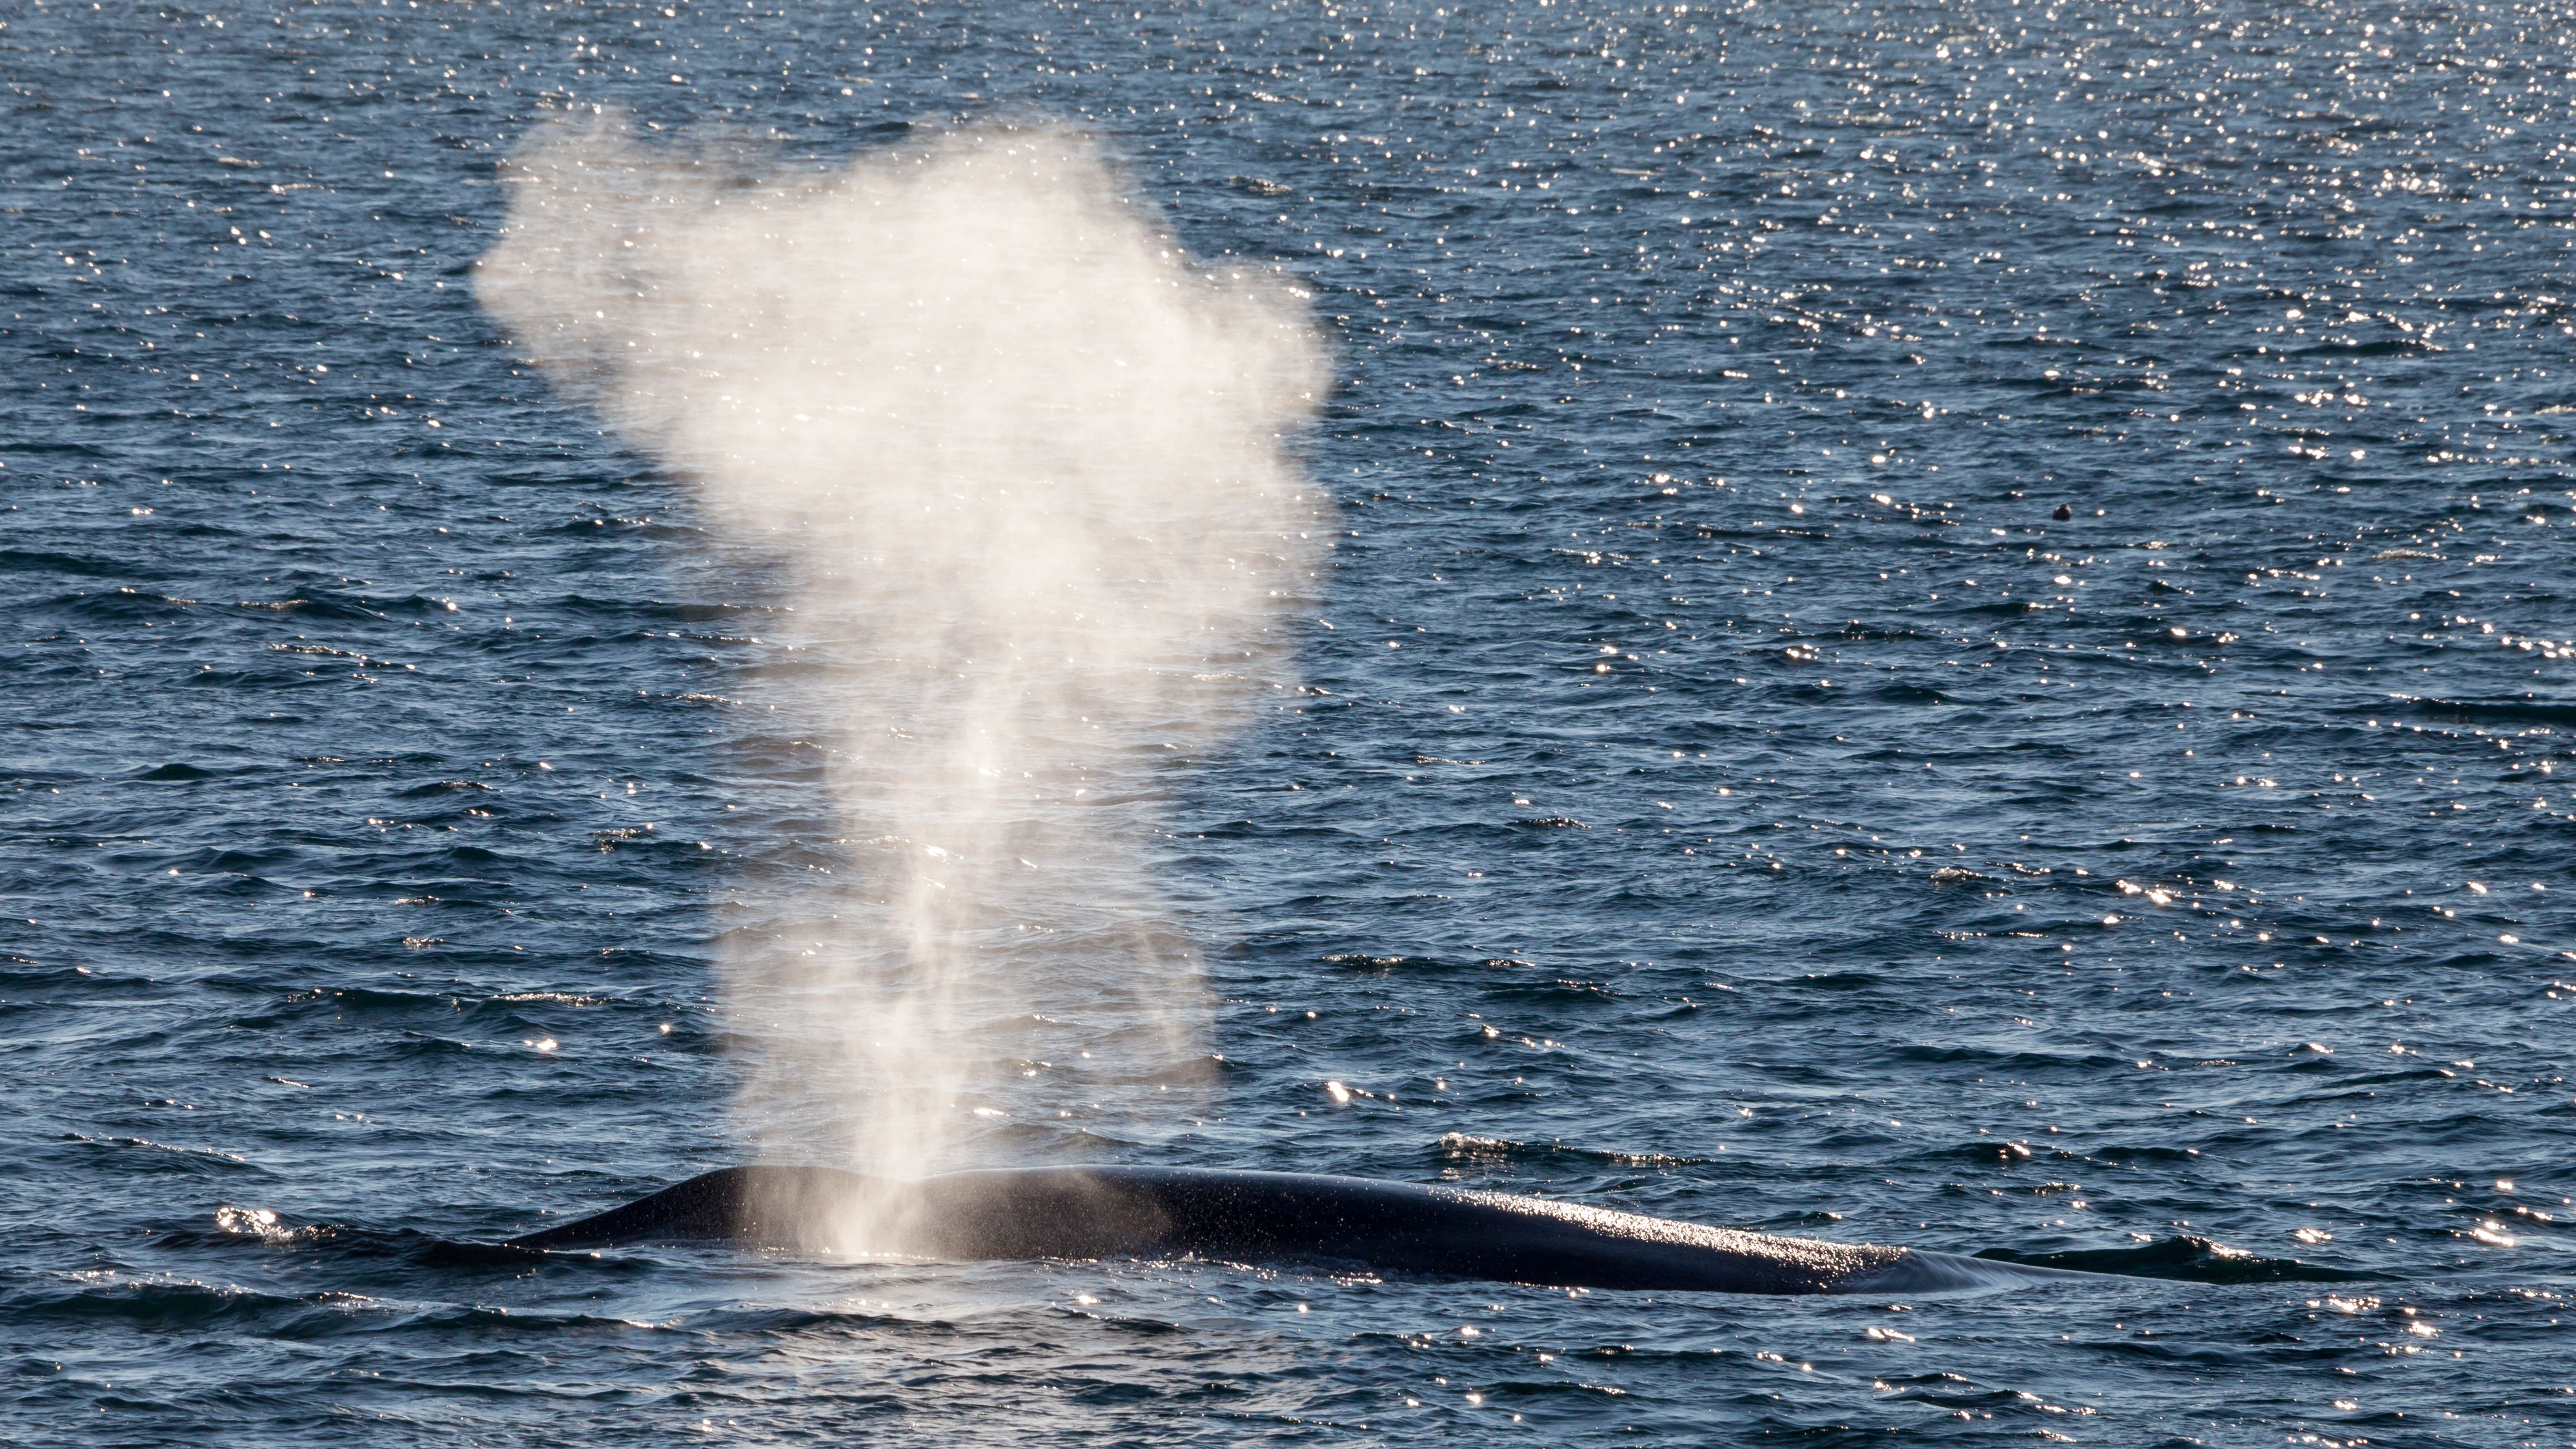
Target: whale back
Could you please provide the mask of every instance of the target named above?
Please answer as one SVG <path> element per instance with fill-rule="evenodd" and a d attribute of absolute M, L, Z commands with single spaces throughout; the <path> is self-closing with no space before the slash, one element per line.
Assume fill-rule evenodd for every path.
<path fill-rule="evenodd" d="M 825 1167 L 720 1168 L 598 1215 L 510 1240 L 523 1248 L 564 1249 L 654 1241 L 732 1240 L 851 1255 L 886 1255 L 946 1260 L 1197 1256 L 1245 1261 L 1310 1260 L 1367 1269 L 1588 1288 L 1793 1293 L 1844 1291 L 1867 1279 L 1879 1287 L 1902 1288 L 1907 1249 L 1827 1243 L 1705 1226 L 1549 1199 L 1335 1176 L 1172 1168 L 1098 1167 L 965 1171 L 909 1181 L 872 1178 Z"/>

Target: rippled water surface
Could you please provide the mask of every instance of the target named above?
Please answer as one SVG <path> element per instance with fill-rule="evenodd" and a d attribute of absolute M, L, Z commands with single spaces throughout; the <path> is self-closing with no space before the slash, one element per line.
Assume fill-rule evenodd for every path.
<path fill-rule="evenodd" d="M 154 10 L 26 2 L 0 9 L 0 567 L 10 608 L 0 667 L 0 1131 L 0 1441 L 69 1445 L 764 1442 L 1878 1442 L 2557 1444 L 2576 1442 L 2575 1205 L 2576 546 L 2569 12 L 2559 5 L 922 5 L 328 3 Z M 1781 1232 L 2043 1258 L 2142 1277 L 1909 1303 L 1564 1292 L 1192 1262 L 837 1266 L 700 1249 L 528 1261 L 465 1248 L 749 1155 L 732 1094 L 765 1038 L 718 993 L 728 941 L 782 939 L 812 883 L 856 854 L 819 796 L 863 696 L 794 615 L 779 561 L 535 375 L 472 297 L 505 201 L 496 166 L 541 121 L 598 106 L 675 135 L 725 125 L 808 167 L 979 121 L 1059 118 L 1091 127 L 1194 255 L 1279 268 L 1312 289 L 1339 380 L 1302 455 L 1340 510 L 1333 572 L 1293 621 L 1296 678 L 1249 730 L 1167 761 L 1141 802 L 1168 931 L 1204 963 L 1207 1067 L 1169 1109 L 1093 1100 L 1037 1059 L 967 1111 L 972 1161 L 1224 1164 L 1482 1184 Z"/>

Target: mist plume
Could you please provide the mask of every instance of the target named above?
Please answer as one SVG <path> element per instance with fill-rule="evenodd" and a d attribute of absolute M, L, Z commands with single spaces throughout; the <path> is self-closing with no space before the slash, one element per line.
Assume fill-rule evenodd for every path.
<path fill-rule="evenodd" d="M 610 117 L 540 130 L 510 162 L 506 229 L 477 272 L 480 299 L 555 384 L 696 483 L 716 518 L 791 562 L 804 641 L 835 662 L 828 686 L 843 738 L 830 802 L 859 879 L 834 878 L 799 908 L 831 937 L 739 950 L 727 968 L 728 1007 L 758 1051 L 740 1107 L 748 1133 L 768 1151 L 903 1175 L 955 1164 L 986 1113 L 1160 1092 L 1205 1048 L 1197 963 L 1146 871 L 1142 844 L 1172 759 L 1242 720 L 1284 667 L 1273 622 L 1314 587 L 1325 506 L 1288 451 L 1325 385 L 1325 359 L 1296 293 L 1263 269 L 1222 272 L 1192 262 L 1086 135 L 1052 127 L 982 127 L 804 172 L 741 144 L 644 145 Z"/>

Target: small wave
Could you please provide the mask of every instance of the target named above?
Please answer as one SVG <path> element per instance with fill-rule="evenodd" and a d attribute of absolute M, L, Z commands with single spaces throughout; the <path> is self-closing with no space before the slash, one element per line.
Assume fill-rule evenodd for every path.
<path fill-rule="evenodd" d="M 413 798 L 427 796 L 439 796 L 461 791 L 493 791 L 496 787 L 481 782 L 461 779 L 446 779 L 413 786 L 398 792 L 401 798 Z"/>
<path fill-rule="evenodd" d="M 132 566 L 126 561 L 48 551 L 0 549 L 0 571 L 37 573 L 46 572 L 95 577 L 130 576 Z"/>
<path fill-rule="evenodd" d="M 494 1305 L 465 1305 L 425 1314 L 402 1327 L 438 1331 L 457 1329 L 482 1330 L 503 1330 L 520 1333 L 605 1330 L 615 1332 L 655 1329 L 670 1326 L 637 1319 L 613 1318 L 589 1314 L 537 1312 Z"/>
<path fill-rule="evenodd" d="M 337 988 L 324 987 L 295 992 L 283 998 L 281 1005 L 323 1004 L 334 1012 L 359 1011 L 402 1011 L 435 1010 L 443 1015 L 454 1010 L 454 997 L 448 994 L 390 990 L 363 987 Z"/>
<path fill-rule="evenodd" d="M 265 1243 L 276 1245 L 315 1240 L 329 1235 L 334 1230 L 322 1225 L 289 1226 L 282 1223 L 277 1213 L 271 1209 L 223 1205 L 216 1209 L 213 1218 L 217 1233 L 237 1237 L 253 1237 Z"/>
<path fill-rule="evenodd" d="M 350 622 L 381 622 L 385 616 L 380 610 L 358 601 L 319 592 L 312 595 L 272 600 L 245 599 L 237 601 L 234 608 L 295 615 L 302 619 Z"/>
<path fill-rule="evenodd" d="M 89 1134 L 74 1131 L 63 1134 L 63 1140 L 110 1148 L 140 1149 L 170 1155 L 164 1160 L 170 1170 L 193 1171 L 244 1169 L 265 1174 L 268 1170 L 239 1155 L 210 1148 L 170 1144 L 139 1137 Z"/>
<path fill-rule="evenodd" d="M 1892 1262 L 1848 1279 L 1831 1291 L 1859 1294 L 1901 1294 L 1971 1292 L 2029 1286 L 2048 1281 L 2079 1281 L 2099 1276 L 2093 1271 L 1910 1248 Z"/>
<path fill-rule="evenodd" d="M 146 592 L 129 586 L 106 591 L 82 591 L 46 600 L 47 605 L 84 617 L 108 620 L 168 619 L 179 611 L 194 607 L 198 600 Z"/>
<path fill-rule="evenodd" d="M 195 782 L 217 777 L 217 771 L 180 762 L 172 762 L 129 777 L 139 781 L 163 782 Z"/>
<path fill-rule="evenodd" d="M 1881 703 L 1904 705 L 1963 706 L 1967 701 L 1936 688 L 1909 683 L 1892 683 L 1878 686 L 1871 692 L 1872 698 Z"/>
<path fill-rule="evenodd" d="M 1436 1147 L 1440 1156 L 1451 1161 L 1478 1161 L 1485 1162 L 1570 1160 L 1616 1166 L 1639 1167 L 1681 1166 L 1704 1163 L 1713 1159 L 1655 1153 L 1638 1153 L 1571 1145 L 1558 1141 L 1537 1143 L 1451 1132 L 1439 1138 Z"/>
<path fill-rule="evenodd" d="M 305 859 L 303 852 L 290 846 L 267 846 L 254 848 L 225 848 L 202 847 L 170 858 L 172 863 L 193 874 L 235 873 L 261 875 L 280 867 L 299 863 Z"/>
<path fill-rule="evenodd" d="M 110 1319 L 157 1327 L 195 1327 L 228 1321 L 269 1319 L 307 1307 L 303 1300 L 244 1288 L 215 1286 L 188 1280 L 149 1279 L 116 1281 L 81 1281 L 67 1289 L 20 1291 L 0 1300 L 0 1312 L 17 1325 L 53 1319 L 80 1321 Z"/>
<path fill-rule="evenodd" d="M 1400 970 L 1410 973 L 1450 973 L 1480 970 L 1529 969 L 1533 964 L 1525 960 L 1504 957 L 1458 958 L 1418 955 L 1377 955 L 1364 952 L 1337 952 L 1319 958 L 1326 964 L 1353 970 L 1366 970 L 1384 974 Z"/>
<path fill-rule="evenodd" d="M 2399 704 L 2427 712 L 2448 714 L 2465 719 L 2485 719 L 2503 722 L 2523 722 L 2576 724 L 2576 702 L 2547 699 L 2529 695 L 2513 698 L 2465 698 L 2451 699 L 2397 695 L 2393 697 Z"/>
<path fill-rule="evenodd" d="M 703 623 L 778 614 L 781 610 L 771 605 L 716 602 L 674 602 L 659 600 L 624 600 L 569 594 L 562 599 L 560 606 L 568 610 L 620 617 L 641 616 L 682 623 Z"/>
<path fill-rule="evenodd" d="M 2305 1263 L 2300 1260 L 2263 1257 L 2201 1237 L 2179 1235 L 2130 1249 L 2082 1249 L 2051 1253 L 2024 1254 L 2007 1249 L 1988 1249 L 1975 1255 L 1977 1259 L 2026 1266 L 2208 1283 L 2243 1283 L 2284 1280 L 2330 1282 L 2377 1281 L 2378 1275 Z"/>
<path fill-rule="evenodd" d="M 429 1268 L 474 1268 L 498 1266 L 517 1270 L 537 1261 L 559 1269 L 602 1268 L 622 1275 L 651 1270 L 650 1260 L 618 1260 L 577 1253 L 549 1255 L 500 1243 L 446 1238 L 408 1229 L 385 1230 L 337 1222 L 292 1223 L 272 1209 L 227 1205 L 218 1208 L 203 1225 L 178 1226 L 154 1235 L 155 1248 L 209 1252 L 273 1249 L 322 1254 L 335 1259 L 392 1260 Z"/>

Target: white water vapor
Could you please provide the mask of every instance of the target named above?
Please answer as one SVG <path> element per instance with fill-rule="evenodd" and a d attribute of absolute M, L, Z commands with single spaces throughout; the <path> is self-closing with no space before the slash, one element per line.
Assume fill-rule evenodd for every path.
<path fill-rule="evenodd" d="M 982 127 L 804 172 L 738 145 L 647 146 L 613 117 L 540 130 L 509 163 L 506 229 L 478 270 L 478 295 L 515 341 L 624 437 L 694 478 L 715 515 L 793 563 L 804 645 L 823 658 L 841 737 L 829 802 L 859 878 L 821 876 L 799 913 L 831 931 L 743 946 L 727 967 L 731 1015 L 757 1051 L 740 1109 L 765 1149 L 905 1175 L 952 1165 L 996 1113 L 1164 1093 L 1205 1050 L 1197 963 L 1145 869 L 1143 850 L 1171 763 L 1236 723 L 1280 680 L 1274 622 L 1315 587 L 1326 505 L 1288 451 L 1326 385 L 1325 357 L 1297 294 L 1267 271 L 1206 269 L 1186 256 L 1086 135 L 1053 127 Z"/>

